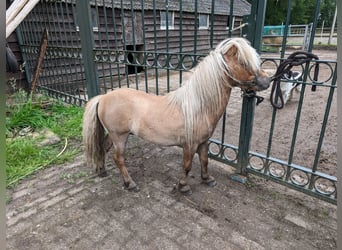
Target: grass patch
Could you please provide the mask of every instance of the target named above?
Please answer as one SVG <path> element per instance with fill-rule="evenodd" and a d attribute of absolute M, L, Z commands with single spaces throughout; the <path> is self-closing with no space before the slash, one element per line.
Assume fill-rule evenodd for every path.
<path fill-rule="evenodd" d="M 60 164 L 72 160 L 75 156 L 81 152 L 81 132 L 82 126 L 83 108 L 65 104 L 56 100 L 52 100 L 45 96 L 22 98 L 27 94 L 20 91 L 6 99 L 6 179 L 7 187 L 14 185 L 20 180 L 42 168 L 50 166 L 53 164 Z M 53 145 L 41 147 L 37 146 L 42 139 L 40 136 L 36 137 L 29 135 L 22 135 L 20 132 L 26 129 L 31 132 L 39 132 L 44 128 L 50 130 L 61 138 L 61 141 Z"/>

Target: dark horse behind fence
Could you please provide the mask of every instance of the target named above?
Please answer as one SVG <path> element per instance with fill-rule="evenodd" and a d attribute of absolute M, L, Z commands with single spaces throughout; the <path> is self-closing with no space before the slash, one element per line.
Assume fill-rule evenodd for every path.
<path fill-rule="evenodd" d="M 100 176 L 106 175 L 105 166 L 105 155 L 109 146 L 114 145 L 114 153 L 113 157 L 122 174 L 125 187 L 129 190 L 138 190 L 137 186 L 127 171 L 124 160 L 124 151 L 127 138 L 130 133 L 157 144 L 169 146 L 178 146 L 183 148 L 183 170 L 178 185 L 179 191 L 183 193 L 191 193 L 190 187 L 187 183 L 188 174 L 191 169 L 194 154 L 198 153 L 200 159 L 202 180 L 210 186 L 216 185 L 215 179 L 208 174 L 208 140 L 211 136 L 228 103 L 232 87 L 239 87 L 243 90 L 250 91 L 258 91 L 268 89 L 270 82 L 268 75 L 260 68 L 261 62 L 258 54 L 244 38 L 234 38 L 222 41 L 195 69 L 188 82 L 178 89 L 163 96 L 159 96 L 132 89 L 118 89 L 103 95 L 99 95 L 91 99 L 86 105 L 83 123 L 83 142 L 85 146 L 85 152 L 88 164 L 93 165 Z"/>

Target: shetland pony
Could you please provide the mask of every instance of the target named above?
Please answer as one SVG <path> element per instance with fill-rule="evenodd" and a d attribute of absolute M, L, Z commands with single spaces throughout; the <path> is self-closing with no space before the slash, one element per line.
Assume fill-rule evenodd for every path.
<path fill-rule="evenodd" d="M 198 153 L 201 166 L 201 177 L 204 183 L 213 186 L 217 183 L 214 178 L 208 174 L 208 140 L 211 136 L 228 103 L 232 87 L 239 87 L 243 90 L 256 91 L 267 89 L 270 83 L 268 75 L 260 68 L 261 62 L 258 54 L 248 41 L 242 38 L 225 39 L 197 65 L 188 81 L 180 88 L 163 96 L 159 96 L 132 89 L 118 89 L 103 95 L 95 96 L 86 104 L 83 121 L 83 141 L 85 148 L 85 153 L 88 164 L 94 166 L 99 176 L 105 176 L 105 156 L 110 147 L 114 146 L 113 158 L 123 177 L 124 184 L 127 189 L 137 191 L 138 187 L 127 171 L 124 160 L 124 149 L 129 134 L 133 134 L 154 143 L 166 146 L 178 146 L 183 148 L 183 169 L 178 184 L 178 191 L 187 194 L 191 193 L 191 189 L 187 182 L 188 174 L 191 169 L 194 154 Z"/>

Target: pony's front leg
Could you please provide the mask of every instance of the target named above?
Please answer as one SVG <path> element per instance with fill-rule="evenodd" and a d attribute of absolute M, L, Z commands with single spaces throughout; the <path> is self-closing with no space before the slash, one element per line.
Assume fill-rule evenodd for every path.
<path fill-rule="evenodd" d="M 198 153 L 201 166 L 201 175 L 202 181 L 208 185 L 209 186 L 215 186 L 217 183 L 214 177 L 210 176 L 208 173 L 208 143 L 206 140 L 204 143 L 200 144 L 197 150 L 197 154 Z"/>
<path fill-rule="evenodd" d="M 195 151 L 191 149 L 188 145 L 185 145 L 183 149 L 183 170 L 181 178 L 180 178 L 178 186 L 178 190 L 182 193 L 186 195 L 190 195 L 192 192 L 187 180 L 188 179 L 188 175 L 190 171 L 191 170 L 193 157 L 195 153 Z"/>

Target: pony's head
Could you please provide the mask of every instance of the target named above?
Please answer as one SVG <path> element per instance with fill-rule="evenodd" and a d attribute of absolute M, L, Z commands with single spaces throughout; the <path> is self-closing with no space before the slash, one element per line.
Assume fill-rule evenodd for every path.
<path fill-rule="evenodd" d="M 215 50 L 221 57 L 225 72 L 228 79 L 229 84 L 233 87 L 239 87 L 243 90 L 255 91 L 259 91 L 264 90 L 268 88 L 270 84 L 270 79 L 266 72 L 261 69 L 261 61 L 259 56 L 255 49 L 251 47 L 249 43 L 246 39 L 242 38 L 231 38 L 224 40 L 217 46 Z"/>

